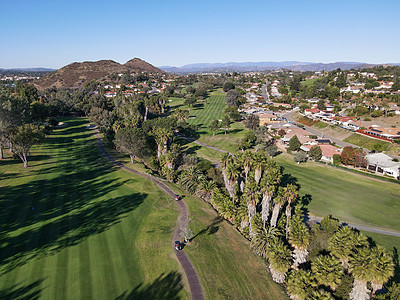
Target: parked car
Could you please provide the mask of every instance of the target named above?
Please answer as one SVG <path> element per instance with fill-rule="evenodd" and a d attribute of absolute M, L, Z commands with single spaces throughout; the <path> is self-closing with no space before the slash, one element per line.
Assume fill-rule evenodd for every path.
<path fill-rule="evenodd" d="M 178 250 L 182 250 L 182 245 L 180 241 L 175 241 L 175 249 Z"/>

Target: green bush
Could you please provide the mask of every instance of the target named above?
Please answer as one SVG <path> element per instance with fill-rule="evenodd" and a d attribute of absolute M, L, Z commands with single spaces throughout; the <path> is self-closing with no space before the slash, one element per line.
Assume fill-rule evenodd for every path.
<path fill-rule="evenodd" d="M 383 115 L 383 111 L 379 110 L 376 110 L 371 113 L 371 117 L 375 117 L 373 118 L 377 117 L 381 117 Z"/>
<path fill-rule="evenodd" d="M 339 154 L 334 154 L 333 157 L 333 164 L 336 165 L 340 165 L 341 163 L 341 155 Z"/>

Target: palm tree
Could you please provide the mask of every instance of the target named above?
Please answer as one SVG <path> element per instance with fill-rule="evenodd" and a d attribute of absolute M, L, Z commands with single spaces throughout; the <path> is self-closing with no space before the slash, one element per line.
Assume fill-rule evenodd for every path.
<path fill-rule="evenodd" d="M 192 166 L 182 171 L 182 172 L 179 178 L 179 182 L 182 187 L 186 189 L 189 193 L 194 194 L 196 191 L 198 186 L 203 179 L 204 181 L 204 175 L 200 170 L 193 166 Z"/>
<path fill-rule="evenodd" d="M 242 157 L 241 162 L 244 170 L 245 176 L 246 182 L 248 178 L 248 173 L 250 172 L 252 164 L 252 153 L 250 150 L 246 150 L 241 157 Z"/>
<path fill-rule="evenodd" d="M 311 269 L 314 274 L 316 279 L 320 285 L 328 286 L 334 291 L 341 282 L 341 279 L 343 274 L 343 270 L 340 261 L 336 258 L 329 255 L 319 255 L 312 263 Z"/>
<path fill-rule="evenodd" d="M 270 227 L 267 229 L 259 230 L 254 236 L 252 240 L 250 245 L 256 255 L 266 258 L 269 250 L 270 244 L 275 237 L 277 237 L 278 233 L 279 233 L 277 228 Z"/>
<path fill-rule="evenodd" d="M 227 175 L 227 169 L 229 165 L 233 163 L 233 156 L 229 153 L 224 153 L 221 158 L 220 162 L 221 170 L 223 177 L 225 186 L 228 191 L 228 192 L 231 197 L 231 199 L 234 195 L 231 187 L 230 182 Z"/>
<path fill-rule="evenodd" d="M 291 228 L 289 236 L 289 242 L 294 248 L 293 256 L 294 260 L 293 264 L 293 268 L 297 269 L 299 265 L 305 263 L 308 253 L 309 253 L 307 249 L 310 242 L 310 232 L 307 227 L 302 221 L 302 214 L 298 213 L 292 217 L 290 226 Z"/>
<path fill-rule="evenodd" d="M 303 270 L 293 270 L 288 274 L 287 281 L 287 289 L 290 295 L 290 299 L 303 300 L 307 299 L 312 290 L 318 287 L 314 280 L 314 276 L 312 275 L 311 271 Z"/>
<path fill-rule="evenodd" d="M 291 254 L 290 250 L 279 238 L 275 238 L 271 243 L 267 255 L 270 265 L 269 267 L 273 280 L 278 283 L 282 283 L 285 281 L 286 273 L 289 269 L 291 265 Z"/>
<path fill-rule="evenodd" d="M 254 178 L 257 183 L 258 184 L 261 178 L 264 168 L 266 161 L 266 156 L 260 151 L 258 151 L 254 153 L 253 158 L 253 165 L 255 173 L 254 174 Z"/>
<path fill-rule="evenodd" d="M 246 203 L 243 201 L 239 201 L 239 205 L 237 206 L 235 211 L 236 215 L 235 218 L 236 222 L 239 221 L 240 221 L 240 230 L 243 232 L 244 229 L 249 226 L 248 213 L 248 211 Z"/>
<path fill-rule="evenodd" d="M 249 234 L 252 239 L 254 234 L 251 221 L 254 216 L 256 213 L 256 206 L 258 203 L 260 199 L 260 193 L 259 188 L 258 186 L 254 180 L 249 179 L 246 183 L 246 185 L 245 190 L 243 195 L 246 200 L 248 211 L 248 217 L 250 226 L 249 229 L 250 229 Z"/>
<path fill-rule="evenodd" d="M 377 247 L 372 248 L 371 255 L 372 253 L 373 277 L 371 284 L 374 294 L 378 290 L 382 289 L 384 283 L 386 283 L 394 274 L 394 264 L 392 255 L 383 247 L 378 245 Z"/>
<path fill-rule="evenodd" d="M 236 188 L 235 186 L 239 179 L 239 171 L 234 162 L 230 162 L 232 163 L 228 163 L 226 170 L 226 176 L 228 180 L 229 184 L 228 187 L 229 185 L 228 191 L 234 202 L 235 200 L 236 192 Z"/>
<path fill-rule="evenodd" d="M 197 191 L 198 196 L 199 196 L 207 201 L 209 201 L 212 193 L 217 187 L 217 184 L 212 180 L 206 180 L 206 177 L 205 180 L 203 180 L 201 181 Z"/>
<path fill-rule="evenodd" d="M 168 149 L 168 145 L 167 144 L 169 139 L 172 137 L 173 133 L 174 132 L 169 129 L 164 127 L 160 127 L 156 126 L 152 131 L 158 148 L 157 151 L 157 157 L 159 158 L 162 154 L 166 154 Z"/>
<path fill-rule="evenodd" d="M 343 266 L 348 267 L 348 261 L 354 251 L 359 247 L 368 246 L 368 242 L 366 237 L 364 235 L 357 233 L 348 226 L 343 226 L 330 238 L 329 243 L 328 250 L 332 252 L 330 253 L 341 261 Z"/>
<path fill-rule="evenodd" d="M 289 220 L 291 216 L 291 203 L 295 201 L 298 195 L 298 187 L 293 184 L 289 184 L 284 188 L 283 193 L 284 191 L 284 197 L 287 203 L 285 214 L 286 214 L 286 239 L 288 238 L 289 230 Z"/>
<path fill-rule="evenodd" d="M 371 249 L 367 247 L 363 247 L 358 249 L 357 249 L 356 253 L 350 258 L 349 263 L 349 270 L 352 274 L 354 278 L 353 288 L 349 295 L 351 300 L 364 300 L 371 299 L 369 295 L 370 291 L 367 286 L 368 281 L 372 281 L 374 278 L 374 268 L 372 256 Z"/>
<path fill-rule="evenodd" d="M 260 182 L 261 187 L 262 197 L 262 209 L 261 216 L 263 224 L 264 229 L 268 220 L 271 200 L 275 193 L 276 189 L 280 182 L 282 176 L 280 168 L 276 163 L 276 162 L 271 160 L 267 163 L 267 167 L 261 179 L 261 184 Z"/>
<path fill-rule="evenodd" d="M 330 292 L 327 291 L 322 289 L 318 289 L 320 290 L 313 290 L 310 295 L 309 295 L 307 299 L 312 300 L 333 300 L 335 299 Z"/>
<path fill-rule="evenodd" d="M 283 188 L 281 187 L 279 187 L 278 192 L 278 196 L 277 194 L 273 200 L 274 204 L 274 206 L 273 211 L 271 219 L 271 223 L 270 223 L 272 227 L 276 227 L 276 225 L 281 207 L 284 205 L 286 199 L 285 198 L 283 195 Z"/>

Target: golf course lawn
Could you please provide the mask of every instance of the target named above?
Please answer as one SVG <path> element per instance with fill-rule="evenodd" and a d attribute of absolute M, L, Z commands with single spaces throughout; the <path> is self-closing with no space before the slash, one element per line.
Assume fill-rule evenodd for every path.
<path fill-rule="evenodd" d="M 214 136 L 209 127 L 213 120 L 221 120 L 224 118 L 226 105 L 225 100 L 225 94 L 221 90 L 217 90 L 210 93 L 210 96 L 205 99 L 204 101 L 200 102 L 190 109 L 190 118 L 188 119 L 188 123 L 196 125 L 199 127 L 197 133 L 201 135 L 198 141 L 213 146 L 224 149 L 231 152 L 234 152 L 238 150 L 236 145 L 238 140 L 244 137 L 247 130 L 245 129 L 243 124 L 235 122 L 231 124 L 231 126 L 227 134 L 222 130 L 216 131 Z M 187 106 L 183 105 L 184 99 L 176 98 L 170 98 L 171 102 L 169 103 L 172 112 L 178 108 L 188 110 Z"/>
<path fill-rule="evenodd" d="M 317 216 L 322 216 L 331 214 L 343 221 L 356 224 L 373 226 L 391 229 L 400 231 L 400 185 L 395 183 L 388 182 L 353 173 L 312 162 L 298 165 L 294 162 L 292 157 L 286 154 L 282 154 L 275 158 L 278 163 L 285 167 L 285 173 L 290 174 L 296 178 L 301 187 L 300 195 L 310 194 L 312 198 L 308 206 L 311 213 Z"/>
<path fill-rule="evenodd" d="M 84 119 L 69 119 L 65 128 L 56 129 L 42 146 L 33 148 L 30 155 L 30 168 L 23 170 L 21 161 L 9 159 L 0 161 L 0 223 L 1 229 L 0 258 L 1 262 L 0 277 L 0 299 L 102 299 L 160 298 L 171 299 L 171 295 L 184 299 L 189 298 L 184 278 L 171 248 L 171 239 L 179 212 L 174 200 L 168 197 L 149 181 L 113 167 L 103 159 L 98 149 L 92 130 L 87 129 L 88 121 Z"/>

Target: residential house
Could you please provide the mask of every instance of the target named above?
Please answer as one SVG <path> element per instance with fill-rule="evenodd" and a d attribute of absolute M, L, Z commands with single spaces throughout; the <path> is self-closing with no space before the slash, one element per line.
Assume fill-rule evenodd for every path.
<path fill-rule="evenodd" d="M 255 116 L 256 114 L 259 118 L 260 123 L 259 124 L 260 126 L 264 126 L 268 124 L 275 123 L 279 122 L 279 118 L 273 113 L 256 113 Z"/>
<path fill-rule="evenodd" d="M 370 154 L 366 155 L 367 162 L 368 166 L 367 165 L 368 170 L 374 171 L 375 173 L 385 175 L 391 176 L 398 179 L 400 175 L 400 162 L 394 162 L 392 158 L 389 156 L 383 153 L 373 153 L 375 154 Z"/>
<path fill-rule="evenodd" d="M 363 133 L 372 136 L 385 139 L 392 141 L 396 139 L 400 139 L 400 127 L 390 128 L 372 127 L 372 126 L 367 129 L 363 130 Z"/>

